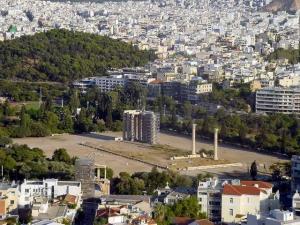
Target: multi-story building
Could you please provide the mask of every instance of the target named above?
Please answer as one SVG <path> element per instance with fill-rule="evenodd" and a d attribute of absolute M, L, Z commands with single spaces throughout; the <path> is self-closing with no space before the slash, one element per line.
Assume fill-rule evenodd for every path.
<path fill-rule="evenodd" d="M 299 218 L 295 218 L 294 213 L 289 211 L 282 211 L 278 209 L 274 209 L 276 210 L 272 210 L 266 215 L 248 214 L 247 217 L 247 223 L 241 223 L 244 225 L 283 225 L 287 224 L 292 225 L 296 225 L 300 224 L 300 220 Z"/>
<path fill-rule="evenodd" d="M 5 218 L 9 215 L 12 214 L 16 215 L 17 213 L 18 204 L 19 192 L 19 187 L 17 184 L 13 183 L 0 183 L 0 216 L 1 218 Z"/>
<path fill-rule="evenodd" d="M 299 114 L 300 112 L 300 88 L 288 88 L 275 87 L 271 88 L 265 88 L 257 91 L 256 94 L 256 112 L 259 113 L 272 113 L 295 114 Z"/>
<path fill-rule="evenodd" d="M 300 191 L 300 156 L 296 155 L 293 155 L 291 161 L 291 189 L 292 193 L 295 193 L 296 191 Z"/>
<path fill-rule="evenodd" d="M 194 77 L 191 81 L 186 83 L 182 83 L 181 88 L 181 97 L 183 101 L 187 100 L 192 102 L 196 102 L 198 101 L 201 94 L 205 94 L 213 92 L 212 91 L 212 83 L 209 83 L 201 78 L 197 77 Z"/>
<path fill-rule="evenodd" d="M 222 180 L 215 178 L 211 178 L 207 180 L 199 183 L 197 192 L 197 196 L 199 205 L 201 205 L 201 212 L 205 213 L 210 221 L 217 222 L 221 222 L 221 206 L 222 194 L 223 188 L 225 184 L 234 184 L 238 185 L 240 184 L 240 180 Z"/>
<path fill-rule="evenodd" d="M 162 94 L 166 96 L 169 96 L 179 101 L 185 101 L 187 100 L 193 102 L 197 102 L 200 98 L 201 95 L 206 94 L 212 92 L 212 83 L 208 83 L 207 80 L 203 80 L 203 79 L 199 77 L 195 77 L 190 81 L 176 81 L 166 82 L 162 83 Z"/>
<path fill-rule="evenodd" d="M 44 197 L 50 200 L 52 200 L 60 196 L 64 196 L 68 194 L 71 195 L 79 197 L 81 196 L 81 183 L 76 181 L 60 181 L 56 179 L 33 180 L 27 180 L 25 179 L 23 183 L 20 186 L 20 191 L 19 206 L 24 207 L 22 206 L 31 205 L 33 202 L 34 198 L 39 197 Z"/>
<path fill-rule="evenodd" d="M 248 214 L 247 219 L 247 223 L 244 224 L 251 225 L 282 225 L 287 224 L 292 225 L 296 225 L 300 223 L 300 219 L 295 217 L 293 212 L 287 211 L 282 211 L 278 209 L 274 209 L 276 210 L 272 210 L 266 215 L 256 215 Z"/>
<path fill-rule="evenodd" d="M 100 90 L 104 92 L 108 92 L 113 90 L 118 87 L 122 87 L 124 86 L 126 81 L 123 75 L 109 75 L 111 76 L 96 77 L 95 80 L 95 85 L 100 88 Z"/>
<path fill-rule="evenodd" d="M 159 116 L 155 114 L 156 113 L 150 111 L 132 110 L 125 110 L 123 116 L 123 140 L 134 141 L 138 141 L 147 143 L 151 144 L 155 144 L 157 143 L 159 128 Z"/>
<path fill-rule="evenodd" d="M 90 88 L 94 86 L 95 86 L 96 82 L 95 83 L 96 78 L 94 77 L 88 77 L 90 78 L 85 78 L 79 81 L 72 82 L 74 87 L 79 89 L 82 93 L 86 93 L 89 87 Z"/>
<path fill-rule="evenodd" d="M 82 80 L 74 82 L 73 86 L 80 89 L 83 93 L 86 92 L 87 88 L 94 86 L 97 86 L 103 92 L 109 92 L 114 90 L 118 87 L 123 87 L 130 82 L 136 82 L 146 86 L 151 82 L 155 80 L 156 79 L 152 77 L 152 75 L 150 71 L 143 68 L 124 68 L 120 70 L 118 70 L 108 71 L 108 76 L 91 77 L 82 79 Z"/>
<path fill-rule="evenodd" d="M 224 185 L 222 196 L 222 222 L 227 223 L 238 223 L 245 219 L 246 219 L 247 214 L 251 214 L 255 215 L 260 214 L 265 214 L 271 210 L 279 208 L 279 193 L 273 194 L 272 189 L 273 185 L 270 183 L 259 181 L 241 181 L 241 185 L 234 185 L 228 184 Z"/>

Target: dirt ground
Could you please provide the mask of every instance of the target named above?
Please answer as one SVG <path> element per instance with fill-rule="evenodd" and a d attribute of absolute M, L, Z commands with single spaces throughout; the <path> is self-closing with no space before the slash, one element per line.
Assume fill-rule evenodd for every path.
<path fill-rule="evenodd" d="M 117 137 L 123 134 L 116 132 L 107 132 L 100 135 L 71 135 L 67 134 L 40 138 L 30 138 L 14 139 L 14 142 L 20 144 L 26 144 L 30 147 L 38 147 L 44 150 L 46 156 L 51 157 L 55 149 L 59 148 L 63 148 L 67 149 L 70 155 L 81 157 L 90 157 L 95 158 L 96 163 L 105 164 L 113 169 L 116 174 L 123 171 L 131 173 L 138 171 L 150 171 L 152 166 L 118 156 L 96 150 L 80 145 L 80 143 L 90 143 L 94 145 L 114 151 L 114 152 L 131 156 L 150 162 L 154 162 L 164 166 L 170 166 L 178 164 L 182 164 L 182 162 L 171 161 L 169 157 L 176 155 L 187 155 L 191 150 L 191 137 L 181 136 L 171 134 L 161 133 L 159 137 L 159 145 L 155 146 L 140 143 L 122 142 L 117 142 L 109 139 L 109 137 Z M 256 160 L 261 168 L 268 168 L 271 164 L 282 160 L 280 157 L 274 156 L 248 151 L 244 149 L 237 148 L 226 145 L 220 144 L 218 154 L 220 160 L 228 162 L 238 162 L 243 163 L 243 167 L 211 169 L 206 171 L 220 175 L 233 173 L 237 175 L 245 172 L 251 163 Z M 197 140 L 196 149 L 199 150 L 203 148 L 208 150 L 213 149 L 212 142 L 200 140 Z M 203 166 L 203 162 L 196 160 L 191 163 L 188 159 L 185 164 L 195 166 L 195 163 Z M 195 175 L 203 171 L 185 171 L 184 174 Z"/>

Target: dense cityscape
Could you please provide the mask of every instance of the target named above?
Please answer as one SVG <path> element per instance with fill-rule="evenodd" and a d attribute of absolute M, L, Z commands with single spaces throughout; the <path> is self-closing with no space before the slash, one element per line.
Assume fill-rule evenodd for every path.
<path fill-rule="evenodd" d="M 248 225 L 296 225 L 300 222 L 300 0 L 166 0 L 128 1 L 84 0 L 58 1 L 30 0 L 0 0 L 0 224 L 64 225 L 202 225 L 225 224 Z"/>

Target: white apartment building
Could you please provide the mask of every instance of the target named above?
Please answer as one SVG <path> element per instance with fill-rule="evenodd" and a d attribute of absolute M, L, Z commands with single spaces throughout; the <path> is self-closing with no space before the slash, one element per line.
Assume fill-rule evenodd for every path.
<path fill-rule="evenodd" d="M 84 93 L 86 92 L 87 88 L 91 87 L 95 85 L 95 86 L 99 87 L 102 92 L 109 92 L 114 90 L 118 87 L 123 87 L 129 82 L 136 82 L 146 86 L 151 82 L 155 80 L 155 78 L 153 78 L 151 73 L 147 70 L 140 68 L 125 68 L 120 70 L 108 71 L 108 76 L 91 77 L 82 79 L 82 80 L 74 82 L 73 86 L 78 88 Z"/>
<path fill-rule="evenodd" d="M 251 214 L 256 215 L 261 213 L 264 214 L 268 212 L 272 209 L 276 209 L 279 208 L 279 192 L 274 195 L 272 193 L 272 189 L 273 185 L 269 183 L 260 181 L 241 181 L 241 185 L 235 185 L 225 184 L 222 195 L 222 222 L 227 223 L 238 223 L 246 218 L 247 214 Z"/>
<path fill-rule="evenodd" d="M 289 211 L 282 211 L 278 209 L 274 209 L 276 210 L 271 210 L 270 213 L 264 216 L 265 215 L 248 214 L 247 217 L 247 223 L 243 223 L 243 225 L 283 225 L 287 224 L 292 225 L 298 225 L 300 224 L 300 220 L 298 217 L 297 220 L 294 216 L 294 213 Z"/>
<path fill-rule="evenodd" d="M 300 85 L 300 75 L 298 74 L 293 74 L 293 73 L 287 76 L 284 76 L 277 78 L 279 86 L 283 87 L 287 87 L 298 86 Z"/>
<path fill-rule="evenodd" d="M 287 88 L 277 87 L 274 87 L 270 88 L 264 88 L 256 92 L 256 112 L 259 113 L 273 113 L 294 114 L 299 114 L 300 112 L 300 88 Z"/>
<path fill-rule="evenodd" d="M 21 206 L 31 205 L 35 197 L 45 197 L 49 199 L 53 199 L 58 197 L 59 196 L 67 195 L 67 194 L 81 197 L 81 183 L 76 181 L 60 181 L 57 179 L 32 180 L 27 180 L 25 179 L 23 183 L 20 186 L 20 191 L 19 206 L 23 207 Z"/>
<path fill-rule="evenodd" d="M 220 222 L 221 220 L 221 207 L 222 193 L 224 185 L 229 183 L 238 185 L 240 184 L 240 180 L 220 180 L 216 178 L 211 178 L 207 180 L 199 183 L 197 192 L 197 196 L 198 202 L 201 207 L 201 212 L 206 214 L 208 219 L 213 222 Z"/>
<path fill-rule="evenodd" d="M 95 85 L 100 88 L 101 91 L 106 92 L 112 91 L 116 88 L 118 87 L 122 87 L 125 85 L 126 79 L 122 76 L 124 75 L 109 75 L 111 76 L 96 77 L 95 80 Z"/>

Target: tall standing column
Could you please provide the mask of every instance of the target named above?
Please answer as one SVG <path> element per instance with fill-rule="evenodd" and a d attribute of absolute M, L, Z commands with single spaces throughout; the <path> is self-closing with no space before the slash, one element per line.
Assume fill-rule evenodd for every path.
<path fill-rule="evenodd" d="M 214 133 L 214 160 L 218 160 L 218 128 L 215 128 Z"/>
<path fill-rule="evenodd" d="M 192 155 L 195 155 L 196 153 L 196 139 L 195 141 L 196 137 L 196 124 L 192 124 Z"/>
<path fill-rule="evenodd" d="M 100 179 L 100 175 L 101 177 L 100 172 L 100 168 L 97 167 L 96 170 L 97 175 L 97 179 Z"/>

